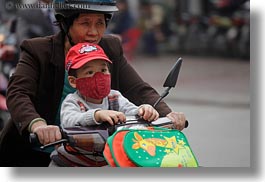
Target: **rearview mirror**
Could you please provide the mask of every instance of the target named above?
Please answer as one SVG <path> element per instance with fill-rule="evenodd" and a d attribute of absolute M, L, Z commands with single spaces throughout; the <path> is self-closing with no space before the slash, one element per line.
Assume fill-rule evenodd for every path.
<path fill-rule="evenodd" d="M 165 83 L 164 83 L 163 87 L 175 87 L 176 83 L 178 79 L 178 77 L 180 70 L 182 62 L 182 58 L 179 58 L 175 64 L 172 68 L 169 74 L 166 79 Z"/>
<path fill-rule="evenodd" d="M 155 108 L 160 101 L 169 94 L 169 90 L 173 87 L 175 87 L 178 77 L 182 63 L 182 58 L 179 58 L 175 64 L 172 68 L 164 83 L 163 87 L 167 87 L 165 91 L 163 92 L 159 98 L 155 103 L 153 106 Z"/>

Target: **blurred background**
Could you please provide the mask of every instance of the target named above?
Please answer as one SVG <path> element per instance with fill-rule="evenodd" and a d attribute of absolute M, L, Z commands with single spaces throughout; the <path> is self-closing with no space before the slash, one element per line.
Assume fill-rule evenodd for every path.
<path fill-rule="evenodd" d="M 250 74 L 250 0 L 244 0 L 125 0 L 117 0 L 120 11 L 114 15 L 106 33 L 116 35 L 121 39 L 125 54 L 129 62 L 133 66 L 146 82 L 150 83 L 160 94 L 164 91 L 163 83 L 171 68 L 179 57 L 183 58 L 183 62 L 176 88 L 172 89 L 165 100 L 174 111 L 184 112 L 190 124 L 188 128 L 183 130 L 200 165 L 206 167 L 250 167 L 250 94 L 249 90 Z M 41 16 L 28 16 L 28 11 L 32 14 L 34 10 L 23 10 L 14 8 L 13 4 L 17 2 L 24 3 L 36 3 L 36 0 L 1 0 L 0 13 L 0 122 L 2 126 L 9 116 L 5 103 L 5 93 L 9 76 L 13 71 L 18 60 L 19 52 L 19 44 L 26 38 L 49 35 L 57 32 L 57 27 L 52 24 L 54 17 L 50 14 L 48 20 L 40 20 Z M 45 16 L 48 8 L 39 11 Z M 42 0 L 42 3 L 49 3 L 49 0 Z"/>
<path fill-rule="evenodd" d="M 249 60 L 250 54 L 249 20 L 250 2 L 247 0 L 161 0 L 139 0 L 133 1 L 117 0 L 120 11 L 117 13 L 109 27 L 110 32 L 121 35 L 123 39 L 125 50 L 130 59 L 135 52 L 147 55 L 155 56 L 164 53 L 175 53 L 202 56 L 215 56 L 225 58 L 237 58 Z"/>

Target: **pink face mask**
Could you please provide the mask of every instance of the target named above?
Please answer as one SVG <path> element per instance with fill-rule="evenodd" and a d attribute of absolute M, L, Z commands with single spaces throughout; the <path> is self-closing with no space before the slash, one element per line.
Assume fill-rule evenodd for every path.
<path fill-rule="evenodd" d="M 110 74 L 105 74 L 100 72 L 96 72 L 92 77 L 78 78 L 76 81 L 76 85 L 77 89 L 82 96 L 86 98 L 101 99 L 102 99 L 107 96 L 110 92 L 111 83 L 111 79 Z"/>

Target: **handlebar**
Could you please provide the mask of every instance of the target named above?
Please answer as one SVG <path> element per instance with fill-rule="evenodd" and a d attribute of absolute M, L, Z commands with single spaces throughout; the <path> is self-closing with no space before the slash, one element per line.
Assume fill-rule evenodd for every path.
<path fill-rule="evenodd" d="M 49 143 L 51 144 L 42 145 L 40 142 L 36 133 L 30 133 L 29 140 L 30 143 L 34 146 L 40 146 L 40 149 L 44 149 L 51 146 L 56 146 L 54 145 L 60 144 L 66 142 L 67 142 L 69 141 L 65 138 L 62 139 L 55 142 Z"/>
<path fill-rule="evenodd" d="M 72 143 L 75 145 L 83 145 L 83 141 L 81 139 L 80 141 L 74 136 L 76 135 L 93 134 L 97 133 L 101 136 L 103 140 L 106 140 L 108 136 L 112 135 L 114 132 L 123 128 L 127 128 L 139 126 L 146 126 L 165 127 L 170 126 L 172 125 L 172 121 L 166 117 L 162 117 L 157 120 L 150 123 L 149 123 L 142 119 L 138 117 L 133 116 L 125 117 L 127 118 L 126 123 L 121 123 L 114 125 L 113 126 L 108 123 L 104 123 L 100 125 L 95 126 L 79 127 L 65 128 L 63 129 L 61 128 L 62 139 L 52 143 L 45 145 L 41 145 L 41 144 L 36 133 L 30 133 L 29 140 L 30 143 L 34 146 L 40 146 L 40 149 L 44 149 L 48 147 L 58 145 L 56 144 L 68 143 Z M 187 128 L 189 124 L 190 123 L 186 120 L 185 124 L 185 128 Z"/>

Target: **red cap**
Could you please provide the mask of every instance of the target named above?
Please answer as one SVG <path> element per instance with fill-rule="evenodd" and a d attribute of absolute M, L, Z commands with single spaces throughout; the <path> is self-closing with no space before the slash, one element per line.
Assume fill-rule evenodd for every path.
<path fill-rule="evenodd" d="M 79 43 L 77 44 L 71 48 L 67 54 L 65 61 L 66 61 L 65 64 L 66 70 L 68 71 L 71 69 L 77 69 L 81 67 L 88 62 L 91 61 L 98 59 L 104 60 L 110 63 L 112 63 L 107 56 L 104 51 L 99 45 L 90 43 Z"/>

